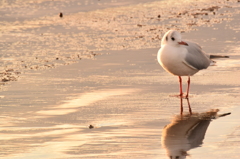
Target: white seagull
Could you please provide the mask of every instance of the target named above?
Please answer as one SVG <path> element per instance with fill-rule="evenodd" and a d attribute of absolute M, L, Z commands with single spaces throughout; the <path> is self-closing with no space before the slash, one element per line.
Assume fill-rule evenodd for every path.
<path fill-rule="evenodd" d="M 197 44 L 193 42 L 186 41 L 182 41 L 181 34 L 178 32 L 174 30 L 168 30 L 170 31 L 166 32 L 161 41 L 161 47 L 158 52 L 158 61 L 163 68 L 168 72 L 179 77 L 180 89 L 180 94 L 179 96 L 183 98 L 183 97 L 188 98 L 189 91 L 190 85 L 190 76 L 194 75 L 196 73 L 200 70 L 208 68 L 211 64 L 216 63 L 210 59 L 217 58 L 228 58 L 228 56 L 212 55 L 208 55 L 203 52 L 202 47 Z M 182 85 L 182 81 L 181 76 L 188 76 L 188 83 L 187 92 L 186 96 L 183 96 Z"/>

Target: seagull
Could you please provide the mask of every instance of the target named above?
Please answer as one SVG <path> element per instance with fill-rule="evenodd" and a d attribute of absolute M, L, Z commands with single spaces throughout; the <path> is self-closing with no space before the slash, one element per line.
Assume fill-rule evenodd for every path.
<path fill-rule="evenodd" d="M 178 31 L 172 30 L 168 30 L 170 31 L 166 32 L 161 41 L 161 48 L 159 49 L 157 57 L 158 61 L 163 68 L 168 72 L 174 75 L 179 77 L 180 88 L 180 92 L 179 97 L 184 98 L 188 98 L 190 85 L 190 76 L 192 76 L 200 70 L 205 69 L 207 69 L 209 65 L 214 65 L 215 61 L 211 60 L 214 58 L 228 58 L 228 56 L 214 55 L 208 55 L 202 50 L 201 46 L 196 43 L 188 41 L 183 41 L 181 35 Z M 181 76 L 188 76 L 188 79 L 187 84 L 188 82 L 187 92 L 186 96 L 183 95 L 182 86 L 182 80 Z"/>

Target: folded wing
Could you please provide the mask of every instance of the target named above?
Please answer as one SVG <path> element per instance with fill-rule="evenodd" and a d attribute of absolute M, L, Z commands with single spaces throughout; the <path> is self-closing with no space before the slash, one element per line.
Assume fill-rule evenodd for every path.
<path fill-rule="evenodd" d="M 209 57 L 203 52 L 201 47 L 197 44 L 193 42 L 188 41 L 184 41 L 189 45 L 187 46 L 183 46 L 187 49 L 188 53 L 187 53 L 185 58 L 183 62 L 187 65 L 194 68 L 199 70 L 204 69 L 205 69 L 210 65 L 211 61 Z"/>

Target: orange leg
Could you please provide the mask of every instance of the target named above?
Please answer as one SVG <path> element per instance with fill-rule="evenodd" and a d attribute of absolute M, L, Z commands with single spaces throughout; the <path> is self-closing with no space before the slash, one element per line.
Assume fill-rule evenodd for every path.
<path fill-rule="evenodd" d="M 188 79 L 187 84 L 188 82 L 187 93 L 186 98 L 188 99 L 189 92 L 190 86 L 190 76 L 188 76 Z"/>
<path fill-rule="evenodd" d="M 179 84 L 180 91 L 180 95 L 178 96 L 182 97 L 183 96 L 182 85 L 182 80 L 181 76 L 177 76 L 179 77 L 179 82 L 180 86 Z"/>

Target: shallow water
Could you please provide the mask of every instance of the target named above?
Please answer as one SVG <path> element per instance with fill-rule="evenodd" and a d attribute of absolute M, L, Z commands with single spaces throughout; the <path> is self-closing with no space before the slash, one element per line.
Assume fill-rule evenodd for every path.
<path fill-rule="evenodd" d="M 16 81 L 3 86 L 0 102 L 0 124 L 0 158 L 7 158 L 167 158 L 166 151 L 163 147 L 161 140 L 165 125 L 170 124 L 172 119 L 180 114 L 180 99 L 169 96 L 178 93 L 178 82 L 177 78 L 165 72 L 157 63 L 156 55 L 159 48 L 152 46 L 148 48 L 142 47 L 138 49 L 114 49 L 98 50 L 96 56 L 92 55 L 89 59 L 84 58 L 79 61 L 63 60 L 58 63 L 63 63 L 67 61 L 68 65 L 60 64 L 51 69 L 33 69 L 25 70 Z M 193 159 L 204 158 L 208 159 L 217 158 L 229 158 L 236 159 L 240 157 L 238 149 L 240 132 L 239 103 L 239 71 L 240 67 L 239 58 L 239 20 L 234 16 L 228 21 L 208 27 L 195 27 L 196 31 L 191 31 L 183 34 L 184 38 L 195 41 L 202 45 L 205 51 L 212 54 L 228 54 L 231 58 L 217 60 L 217 65 L 202 71 L 192 77 L 192 83 L 190 93 L 190 102 L 193 112 L 198 113 L 206 112 L 212 109 L 219 109 L 219 114 L 231 112 L 232 114 L 212 121 L 207 128 L 203 144 L 193 149 L 188 148 L 187 152 Z M 46 54 L 46 58 L 55 58 L 56 48 L 49 48 L 54 55 Z M 188 113 L 188 106 L 187 101 L 183 99 L 184 113 Z M 34 56 L 29 58 L 23 56 L 29 62 Z M 38 60 L 35 65 L 41 66 Z M 95 128 L 89 129 L 90 124 Z M 52 64 L 57 64 L 56 59 Z M 20 54 L 24 51 L 20 49 Z M 15 45 L 11 46 L 15 49 Z"/>

